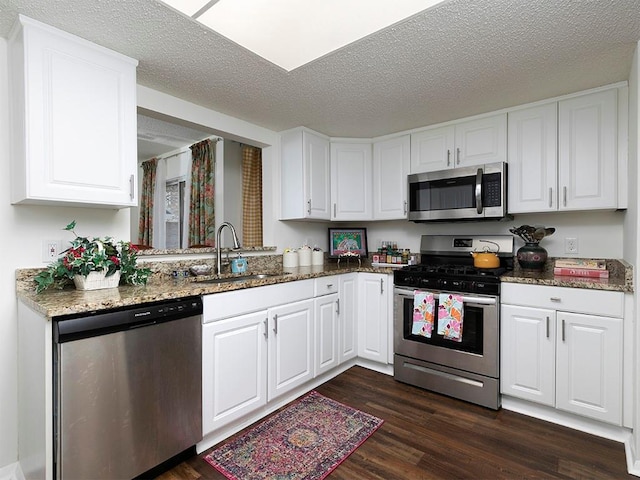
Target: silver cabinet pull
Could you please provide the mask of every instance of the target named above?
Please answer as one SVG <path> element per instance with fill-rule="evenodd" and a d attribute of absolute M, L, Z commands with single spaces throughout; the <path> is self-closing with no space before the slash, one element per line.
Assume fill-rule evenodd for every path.
<path fill-rule="evenodd" d="M 275 334 L 277 335 L 278 333 L 278 316 L 276 313 L 274 316 L 274 329 L 273 329 Z"/>
<path fill-rule="evenodd" d="M 381 278 L 380 281 L 380 289 L 382 295 L 384 292 L 384 279 Z"/>
<path fill-rule="evenodd" d="M 546 318 L 546 338 L 549 338 L 550 332 L 550 319 L 548 315 Z"/>
<path fill-rule="evenodd" d="M 311 212 L 311 201 L 310 198 L 307 202 L 308 206 L 307 211 L 310 216 Z"/>
<path fill-rule="evenodd" d="M 336 312 L 339 316 L 340 312 L 340 306 L 339 299 L 337 299 L 336 302 Z"/>
<path fill-rule="evenodd" d="M 451 150 L 449 149 L 447 149 L 447 166 L 450 166 L 450 164 Z"/>
<path fill-rule="evenodd" d="M 403 213 L 406 217 L 407 213 L 407 201 L 404 201 L 404 213 Z"/>
<path fill-rule="evenodd" d="M 457 159 L 456 157 L 456 162 L 459 166 L 460 162 L 460 148 L 458 148 L 456 149 L 456 153 Z"/>
<path fill-rule="evenodd" d="M 268 340 L 268 319 L 267 317 L 264 321 L 264 335 Z"/>
<path fill-rule="evenodd" d="M 333 284 L 327 284 L 326 287 L 327 289 L 331 289 L 333 286 Z"/>
<path fill-rule="evenodd" d="M 333 209 L 334 211 L 333 216 L 336 217 L 337 205 L 338 204 L 334 203 L 334 207 Z"/>
<path fill-rule="evenodd" d="M 563 188 L 563 206 L 567 207 L 567 188 L 565 185 Z"/>
<path fill-rule="evenodd" d="M 552 197 L 553 193 L 553 189 L 551 186 L 549 189 L 549 207 L 552 208 L 553 206 L 553 201 Z"/>
<path fill-rule="evenodd" d="M 562 323 L 562 340 L 564 343 L 565 339 L 565 321 L 563 318 Z"/>
<path fill-rule="evenodd" d="M 559 297 L 550 297 L 550 301 L 553 302 L 561 302 L 561 298 Z"/>
<path fill-rule="evenodd" d="M 129 181 L 130 185 L 130 199 L 133 200 L 134 200 L 135 196 L 135 176 L 132 174 L 131 173 Z"/>

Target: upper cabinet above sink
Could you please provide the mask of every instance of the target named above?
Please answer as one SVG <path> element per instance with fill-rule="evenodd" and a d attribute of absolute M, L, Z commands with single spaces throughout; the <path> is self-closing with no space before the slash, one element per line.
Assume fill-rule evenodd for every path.
<path fill-rule="evenodd" d="M 20 15 L 8 39 L 11 113 L 12 204 L 18 203 L 122 208 L 137 205 L 136 130 L 136 69 L 138 61 Z"/>

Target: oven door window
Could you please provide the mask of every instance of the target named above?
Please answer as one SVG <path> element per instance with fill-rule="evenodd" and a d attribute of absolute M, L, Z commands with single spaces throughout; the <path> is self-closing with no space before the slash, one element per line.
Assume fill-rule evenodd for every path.
<path fill-rule="evenodd" d="M 412 297 L 405 297 L 403 303 L 403 339 L 441 347 L 482 355 L 483 353 L 483 326 L 484 308 L 465 304 L 464 309 L 462 336 L 462 342 L 453 341 L 437 334 L 437 314 L 434 320 L 434 326 L 431 338 L 412 334 L 413 318 L 413 309 L 414 303 Z M 434 312 L 438 312 L 438 299 L 436 295 Z"/>

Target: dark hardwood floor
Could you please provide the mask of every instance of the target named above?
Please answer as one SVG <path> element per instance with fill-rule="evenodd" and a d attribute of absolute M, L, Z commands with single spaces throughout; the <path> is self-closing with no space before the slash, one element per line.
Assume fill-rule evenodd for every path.
<path fill-rule="evenodd" d="M 596 479 L 638 479 L 627 474 L 624 446 L 620 443 L 604 439 L 505 410 L 494 411 L 436 394 L 397 382 L 391 377 L 359 367 L 354 367 L 316 389 L 319 393 L 384 419 L 385 423 L 327 478 L 332 480 L 349 479 Z M 190 479 L 225 479 L 221 474 L 202 459 L 208 451 L 183 463 L 157 478 L 163 480 Z"/>

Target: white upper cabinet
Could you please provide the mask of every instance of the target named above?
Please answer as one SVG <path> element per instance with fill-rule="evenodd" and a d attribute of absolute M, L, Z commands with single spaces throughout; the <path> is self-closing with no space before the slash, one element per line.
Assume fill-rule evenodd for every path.
<path fill-rule="evenodd" d="M 136 74 L 137 61 L 21 15 L 9 37 L 12 158 L 11 203 L 48 204 L 118 208 L 137 205 Z"/>
<path fill-rule="evenodd" d="M 617 89 L 613 89 L 559 101 L 559 141 L 558 145 L 559 167 L 559 209 L 566 210 L 605 209 L 617 207 L 617 167 L 618 163 L 617 144 Z"/>
<path fill-rule="evenodd" d="M 508 209 L 510 213 L 557 211 L 557 102 L 548 104 L 516 111 L 508 114 L 508 180 L 509 184 L 508 193 Z"/>
<path fill-rule="evenodd" d="M 610 89 L 516 111 L 509 113 L 509 213 L 520 213 L 618 208 L 618 89 Z"/>
<path fill-rule="evenodd" d="M 454 165 L 454 153 L 455 131 L 454 126 L 446 126 L 425 130 L 411 135 L 411 156 L 410 169 L 411 173 L 418 173 L 441 170 L 449 168 Z"/>
<path fill-rule="evenodd" d="M 505 162 L 507 157 L 507 114 L 499 114 L 472 120 L 459 122 L 451 125 L 431 128 L 411 135 L 411 173 L 418 173 L 497 162 Z"/>
<path fill-rule="evenodd" d="M 327 220 L 331 218 L 330 204 L 331 200 L 330 178 L 330 146 L 329 139 L 306 129 L 299 128 L 281 133 L 281 219 L 314 219 Z"/>
<path fill-rule="evenodd" d="M 332 220 L 372 220 L 372 215 L 372 150 L 370 142 L 361 143 L 331 142 L 331 176 Z"/>
<path fill-rule="evenodd" d="M 406 219 L 407 211 L 407 177 L 410 166 L 410 135 L 399 137 L 373 143 L 373 219 L 378 220 Z"/>

